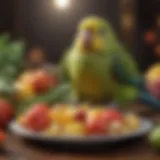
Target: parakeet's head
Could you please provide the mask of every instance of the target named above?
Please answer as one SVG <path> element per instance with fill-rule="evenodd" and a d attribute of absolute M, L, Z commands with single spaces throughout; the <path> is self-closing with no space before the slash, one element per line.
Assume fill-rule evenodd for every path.
<path fill-rule="evenodd" d="M 114 41 L 114 37 L 112 29 L 110 26 L 110 24 L 102 18 L 96 16 L 92 16 L 86 18 L 81 21 L 78 27 L 78 31 L 76 39 L 76 47 L 79 47 L 83 52 L 84 53 L 98 53 L 102 51 L 107 49 L 107 47 L 111 47 L 110 43 Z"/>

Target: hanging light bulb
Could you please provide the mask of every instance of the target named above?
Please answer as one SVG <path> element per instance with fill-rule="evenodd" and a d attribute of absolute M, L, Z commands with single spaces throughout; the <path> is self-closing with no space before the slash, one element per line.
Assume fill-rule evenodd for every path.
<path fill-rule="evenodd" d="M 69 7 L 70 3 L 70 0 L 54 0 L 55 4 L 56 7 L 61 9 L 65 9 Z"/>

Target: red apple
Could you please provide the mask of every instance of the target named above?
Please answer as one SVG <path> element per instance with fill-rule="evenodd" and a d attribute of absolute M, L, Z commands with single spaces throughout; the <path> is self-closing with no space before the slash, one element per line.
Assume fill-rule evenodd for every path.
<path fill-rule="evenodd" d="M 49 114 L 49 109 L 48 105 L 44 104 L 37 104 L 33 106 L 25 116 L 24 118 L 24 122 L 23 123 L 24 127 L 26 127 L 34 131 L 38 131 L 36 132 L 42 131 L 49 127 L 50 123 L 51 125 L 51 120 Z"/>
<path fill-rule="evenodd" d="M 45 71 L 39 71 L 34 75 L 31 85 L 32 83 L 33 90 L 37 93 L 43 93 L 47 91 L 51 88 L 56 86 L 57 85 L 57 81 L 56 77 L 51 75 Z"/>
<path fill-rule="evenodd" d="M 10 120 L 12 119 L 14 112 L 12 105 L 6 100 L 2 99 L 0 99 L 0 128 L 6 127 Z"/>

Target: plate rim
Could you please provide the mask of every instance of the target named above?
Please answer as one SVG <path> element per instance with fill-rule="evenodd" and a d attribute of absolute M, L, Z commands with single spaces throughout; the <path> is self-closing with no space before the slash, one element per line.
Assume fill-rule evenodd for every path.
<path fill-rule="evenodd" d="M 146 134 L 152 129 L 153 125 L 153 123 L 149 120 L 142 118 L 141 117 L 140 123 L 141 121 L 141 126 L 145 125 L 145 127 L 143 126 L 143 129 L 142 127 L 138 130 L 129 134 L 126 134 L 118 136 L 106 136 L 108 135 L 100 136 L 101 135 L 90 136 L 84 137 L 86 136 L 49 136 L 45 135 L 42 133 L 37 133 L 29 131 L 28 131 L 22 127 L 14 120 L 9 124 L 9 130 L 14 134 L 23 138 L 24 138 L 41 141 L 58 142 L 76 142 L 80 143 L 97 142 L 114 142 L 131 139 L 142 136 Z M 17 126 L 20 129 L 18 130 L 17 131 Z"/>

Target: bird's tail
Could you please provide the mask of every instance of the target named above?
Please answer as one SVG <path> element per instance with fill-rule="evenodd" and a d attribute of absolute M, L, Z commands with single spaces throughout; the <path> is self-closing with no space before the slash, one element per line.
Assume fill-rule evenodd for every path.
<path fill-rule="evenodd" d="M 147 92 L 145 91 L 141 91 L 139 95 L 139 100 L 144 104 L 145 104 L 150 107 L 154 109 L 160 109 L 160 101 L 151 95 Z"/>

